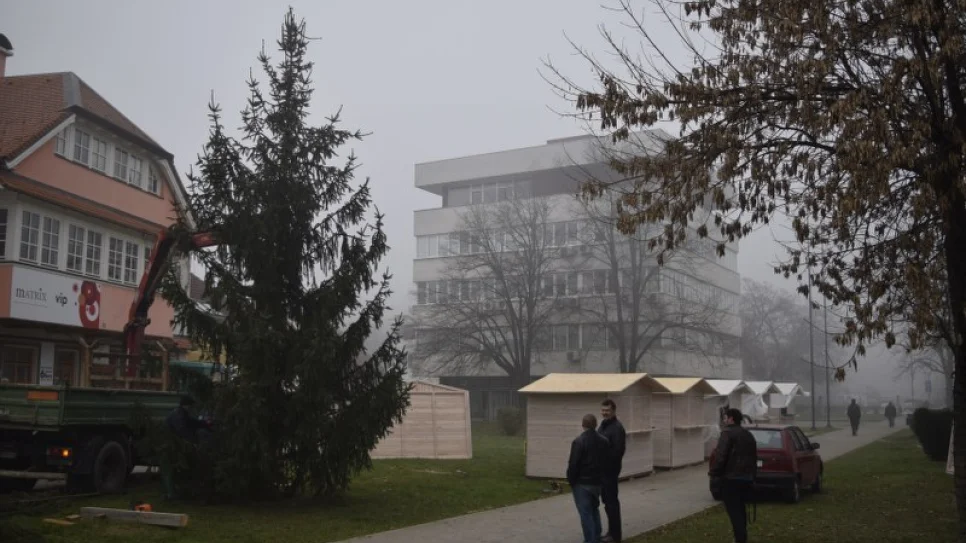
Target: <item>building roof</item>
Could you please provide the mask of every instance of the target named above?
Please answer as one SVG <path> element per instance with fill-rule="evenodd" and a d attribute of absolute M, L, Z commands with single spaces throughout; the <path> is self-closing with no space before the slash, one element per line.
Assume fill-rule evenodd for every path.
<path fill-rule="evenodd" d="M 807 395 L 800 385 L 796 383 L 788 382 L 780 383 L 776 382 L 775 385 L 779 390 L 779 393 L 785 396 L 805 396 Z"/>
<path fill-rule="evenodd" d="M 714 389 L 716 394 L 724 396 L 737 392 L 751 392 L 751 390 L 744 381 L 740 380 L 707 379 L 706 382 Z"/>
<path fill-rule="evenodd" d="M 0 79 L 0 120 L 0 158 L 9 159 L 18 155 L 73 113 L 80 115 L 101 123 L 168 159 L 172 156 L 130 120 L 72 72 L 13 76 L 6 76 Z"/>
<path fill-rule="evenodd" d="M 673 394 L 682 394 L 696 389 L 700 392 L 706 394 L 714 394 L 715 390 L 705 379 L 698 377 L 656 377 L 655 381 Z"/>
<path fill-rule="evenodd" d="M 520 393 L 529 394 L 576 393 L 620 393 L 641 381 L 654 388 L 665 391 L 664 387 L 660 385 L 652 378 L 644 373 L 551 373 L 542 378 L 519 390 Z"/>
<path fill-rule="evenodd" d="M 780 390 L 776 387 L 772 381 L 745 381 L 745 382 L 754 394 L 761 395 L 769 393 L 780 393 Z"/>

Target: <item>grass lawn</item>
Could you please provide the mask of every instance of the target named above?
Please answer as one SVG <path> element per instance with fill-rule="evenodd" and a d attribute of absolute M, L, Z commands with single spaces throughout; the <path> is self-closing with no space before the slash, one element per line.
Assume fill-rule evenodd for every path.
<path fill-rule="evenodd" d="M 805 495 L 801 503 L 793 505 L 772 502 L 758 505 L 758 520 L 749 527 L 749 539 L 753 541 L 780 541 L 784 543 L 812 543 L 820 541 L 860 543 L 903 542 L 917 541 L 940 543 L 956 541 L 956 517 L 952 478 L 945 473 L 945 463 L 932 462 L 927 459 L 910 431 L 905 430 L 888 438 L 859 449 L 827 463 L 824 492 L 819 495 Z M 730 525 L 723 509 L 719 506 L 652 532 L 630 542 L 697 543 L 732 541 Z"/>
<path fill-rule="evenodd" d="M 161 502 L 158 482 L 154 480 L 132 488 L 127 495 L 80 500 L 46 511 L 11 517 L 0 517 L 0 540 L 5 543 L 42 541 L 61 542 L 170 542 L 185 543 L 282 541 L 286 543 L 334 541 L 541 498 L 547 483 L 524 478 L 524 447 L 522 438 L 500 436 L 490 427 L 474 427 L 474 459 L 465 461 L 392 460 L 376 461 L 374 470 L 360 475 L 354 480 L 346 497 L 338 503 L 324 504 L 310 500 L 243 507 L 209 506 Z M 128 507 L 131 498 L 152 502 L 156 511 L 187 513 L 190 517 L 189 526 L 179 530 L 114 523 L 107 521 L 82 521 L 73 526 L 64 527 L 43 523 L 41 519 L 76 513 L 81 506 Z M 5 530 L 21 532 L 19 537 L 3 534 Z"/>

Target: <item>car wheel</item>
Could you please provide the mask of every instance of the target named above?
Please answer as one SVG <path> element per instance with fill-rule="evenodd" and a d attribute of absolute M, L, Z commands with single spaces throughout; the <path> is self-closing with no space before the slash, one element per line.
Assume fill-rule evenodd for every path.
<path fill-rule="evenodd" d="M 123 446 L 115 441 L 109 441 L 102 446 L 95 460 L 92 474 L 94 490 L 99 493 L 116 493 L 122 491 L 128 474 L 128 461 L 127 454 Z"/>
<path fill-rule="evenodd" d="M 823 488 L 823 470 L 819 470 L 821 471 L 816 475 L 816 478 L 811 488 L 812 492 L 817 494 L 822 492 Z"/>
<path fill-rule="evenodd" d="M 786 502 L 794 504 L 799 503 L 801 496 L 801 492 L 800 483 L 797 477 L 793 481 L 791 485 L 786 492 Z"/>

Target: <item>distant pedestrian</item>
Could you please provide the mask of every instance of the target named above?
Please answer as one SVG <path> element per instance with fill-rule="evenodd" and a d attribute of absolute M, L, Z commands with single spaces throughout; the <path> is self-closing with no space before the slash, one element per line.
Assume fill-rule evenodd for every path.
<path fill-rule="evenodd" d="M 609 448 L 607 440 L 596 431 L 597 421 L 595 415 L 587 414 L 582 419 L 583 432 L 572 442 L 567 471 L 567 478 L 572 490 L 581 525 L 584 543 L 600 543 L 602 529 L 599 508 L 602 482 L 601 467 Z"/>
<path fill-rule="evenodd" d="M 847 415 L 849 419 L 851 426 L 853 436 L 856 436 L 860 421 L 861 417 L 861 408 L 857 405 L 856 399 L 852 399 L 851 403 L 847 410 Z"/>
<path fill-rule="evenodd" d="M 894 427 L 896 416 L 897 418 L 897 410 L 895 405 L 890 401 L 886 407 L 884 412 L 885 416 L 888 420 L 890 428 Z"/>
<path fill-rule="evenodd" d="M 715 454 L 715 459 L 709 473 L 711 477 L 720 479 L 721 496 L 732 525 L 735 543 L 748 543 L 747 526 L 747 505 L 751 497 L 757 470 L 757 443 L 753 435 L 747 430 L 741 427 L 743 416 L 740 410 L 731 408 L 725 415 L 725 427 L 722 431 Z"/>
<path fill-rule="evenodd" d="M 601 403 L 601 413 L 602 419 L 598 432 L 607 439 L 609 446 L 609 454 L 605 457 L 602 467 L 602 480 L 601 495 L 608 522 L 608 531 L 602 539 L 602 543 L 619 543 L 622 539 L 622 530 L 621 509 L 618 494 L 618 484 L 620 473 L 622 469 L 622 461 L 626 448 L 626 431 L 616 415 L 617 406 L 613 400 L 607 399 Z"/>

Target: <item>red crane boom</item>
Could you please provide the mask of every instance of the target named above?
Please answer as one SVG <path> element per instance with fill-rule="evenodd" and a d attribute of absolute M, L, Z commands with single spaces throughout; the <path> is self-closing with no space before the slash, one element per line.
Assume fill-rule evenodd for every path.
<path fill-rule="evenodd" d="M 170 266 L 176 252 L 184 249 L 184 242 L 188 241 L 188 250 L 199 249 L 218 245 L 216 237 L 210 232 L 191 234 L 187 236 L 178 235 L 174 229 L 168 228 L 160 232 L 130 308 L 128 322 L 124 328 L 126 352 L 129 356 L 128 365 L 128 375 L 133 376 L 137 372 L 146 328 L 151 322 L 148 314 L 162 280 Z"/>

